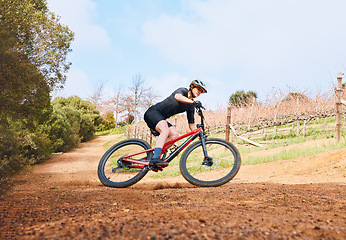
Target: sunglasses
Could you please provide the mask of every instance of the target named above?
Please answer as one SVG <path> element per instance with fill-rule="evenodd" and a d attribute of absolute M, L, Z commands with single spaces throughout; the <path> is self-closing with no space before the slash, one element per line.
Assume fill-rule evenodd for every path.
<path fill-rule="evenodd" d="M 195 87 L 200 91 L 198 92 L 204 93 L 204 89 L 200 87 Z"/>

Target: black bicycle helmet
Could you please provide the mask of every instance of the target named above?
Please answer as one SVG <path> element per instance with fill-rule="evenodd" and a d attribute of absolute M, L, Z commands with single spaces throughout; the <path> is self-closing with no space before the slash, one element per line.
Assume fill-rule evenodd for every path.
<path fill-rule="evenodd" d="M 202 90 L 203 88 L 203 92 L 201 93 L 207 93 L 206 87 L 204 83 L 202 81 L 198 80 L 193 80 L 190 85 L 190 88 L 194 87 L 198 87 L 197 86 L 201 88 Z"/>

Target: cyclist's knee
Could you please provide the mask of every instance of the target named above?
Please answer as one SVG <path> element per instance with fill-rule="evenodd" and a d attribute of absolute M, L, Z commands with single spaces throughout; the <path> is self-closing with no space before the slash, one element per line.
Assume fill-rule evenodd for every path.
<path fill-rule="evenodd" d="M 160 134 L 160 136 L 165 136 L 166 138 L 170 135 L 170 131 L 167 129 L 163 129 Z"/>
<path fill-rule="evenodd" d="M 155 130 L 159 132 L 161 134 L 169 134 L 170 130 L 166 121 L 163 120 L 161 121 L 156 125 Z"/>

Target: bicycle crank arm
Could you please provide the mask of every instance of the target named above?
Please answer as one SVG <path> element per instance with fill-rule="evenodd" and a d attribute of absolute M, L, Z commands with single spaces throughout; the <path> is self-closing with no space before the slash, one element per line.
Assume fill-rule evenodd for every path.
<path fill-rule="evenodd" d="M 145 161 L 131 159 L 129 158 L 123 158 L 122 161 L 134 163 L 139 164 L 145 166 L 145 165 L 149 165 L 149 162 L 147 161 L 143 162 Z"/>

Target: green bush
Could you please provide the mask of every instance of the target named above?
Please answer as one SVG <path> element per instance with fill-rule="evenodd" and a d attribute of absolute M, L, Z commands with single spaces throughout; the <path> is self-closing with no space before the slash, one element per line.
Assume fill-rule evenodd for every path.
<path fill-rule="evenodd" d="M 100 119 L 99 113 L 96 109 L 91 102 L 81 100 L 81 98 L 74 96 L 75 97 L 64 98 L 60 97 L 55 99 L 52 101 L 53 107 L 53 113 L 49 123 L 47 126 L 49 134 L 51 137 L 51 141 L 54 142 L 55 147 L 53 148 L 57 151 L 65 151 L 71 148 L 75 147 L 82 141 L 87 141 L 93 138 L 96 130 L 95 124 L 99 124 Z"/>
<path fill-rule="evenodd" d="M 19 138 L 17 133 L 11 129 L 8 128 L 10 127 L 2 124 L 0 126 L 0 151 L 1 155 L 0 170 L 0 178 L 3 178 L 8 173 L 12 173 L 16 170 L 18 169 L 21 164 L 21 163 L 18 162 L 20 161 L 19 150 L 20 143 Z"/>
<path fill-rule="evenodd" d="M 77 133 L 73 131 L 72 127 L 63 109 L 54 109 L 51 118 L 44 127 L 49 136 L 49 138 L 52 144 L 52 148 L 53 152 L 66 151 L 78 145 L 80 141 L 80 139 Z"/>
<path fill-rule="evenodd" d="M 30 131 L 29 128 L 26 128 L 24 122 L 17 120 L 11 120 L 11 122 L 5 125 L 2 125 L 0 129 L 1 134 L 0 135 L 0 179 L 9 175 L 15 172 L 21 168 L 26 165 L 31 165 L 42 162 L 47 159 L 50 155 L 52 151 L 51 141 L 48 136 L 43 127 L 39 125 L 34 131 Z"/>
<path fill-rule="evenodd" d="M 99 123 L 97 127 L 97 132 L 108 131 L 106 130 L 114 129 L 116 124 L 115 125 L 115 120 L 113 115 L 114 114 L 110 113 L 105 116 L 101 118 L 100 119 Z"/>
<path fill-rule="evenodd" d="M 11 118 L 7 116 L 1 116 L 0 121 L 0 180 L 27 165 L 31 165 L 42 162 L 50 157 L 51 153 L 55 152 L 66 151 L 77 146 L 82 141 L 87 141 L 93 138 L 96 130 L 97 126 L 103 123 L 99 113 L 91 102 L 85 101 L 78 97 L 60 98 L 55 99 L 51 102 L 51 106 L 42 111 L 37 111 L 36 116 L 16 118 Z"/>

